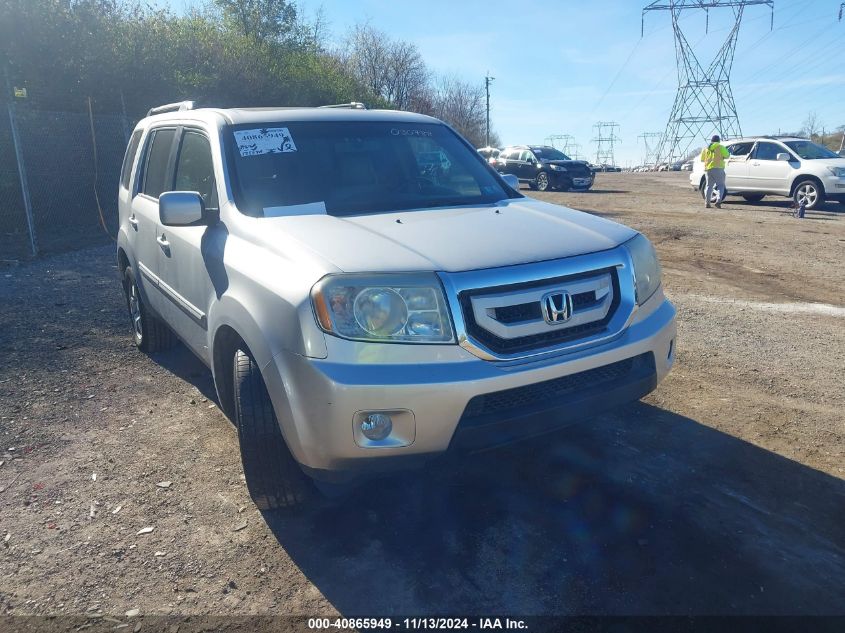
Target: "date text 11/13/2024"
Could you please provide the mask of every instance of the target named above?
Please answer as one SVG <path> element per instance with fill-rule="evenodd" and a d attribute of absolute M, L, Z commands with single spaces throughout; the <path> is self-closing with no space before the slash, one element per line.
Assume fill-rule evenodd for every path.
<path fill-rule="evenodd" d="M 308 628 L 314 630 L 338 629 L 343 630 L 386 629 L 426 630 L 442 630 L 446 629 L 467 630 L 471 629 L 486 630 L 523 630 L 528 628 L 525 620 L 498 617 L 486 618 L 451 618 L 422 617 L 401 619 L 383 618 L 308 618 Z"/>

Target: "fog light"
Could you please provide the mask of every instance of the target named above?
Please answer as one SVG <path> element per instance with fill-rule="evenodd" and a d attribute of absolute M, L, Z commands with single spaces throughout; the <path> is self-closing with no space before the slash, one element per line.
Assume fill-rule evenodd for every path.
<path fill-rule="evenodd" d="M 381 413 L 371 413 L 364 418 L 361 422 L 361 430 L 365 437 L 371 440 L 376 441 L 383 440 L 389 436 L 392 431 L 393 427 L 392 421 L 389 415 Z"/>

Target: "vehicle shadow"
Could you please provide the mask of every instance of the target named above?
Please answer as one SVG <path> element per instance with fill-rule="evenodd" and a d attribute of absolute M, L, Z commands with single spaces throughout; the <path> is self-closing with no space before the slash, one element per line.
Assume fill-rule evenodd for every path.
<path fill-rule="evenodd" d="M 845 522 L 841 521 L 845 482 L 678 415 L 640 402 L 592 421 L 514 446 L 465 457 L 448 467 L 438 464 L 416 473 L 376 477 L 349 498 L 296 515 L 267 513 L 265 517 L 279 543 L 313 584 L 343 615 L 464 614 L 845 614 Z"/>
<path fill-rule="evenodd" d="M 172 349 L 165 352 L 150 354 L 152 360 L 162 367 L 198 389 L 202 395 L 219 406 L 216 390 L 211 370 L 181 342 Z"/>

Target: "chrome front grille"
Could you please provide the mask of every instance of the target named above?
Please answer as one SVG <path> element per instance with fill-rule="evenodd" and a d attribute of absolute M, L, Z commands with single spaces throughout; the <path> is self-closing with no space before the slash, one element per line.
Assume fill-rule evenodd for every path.
<path fill-rule="evenodd" d="M 609 341 L 621 335 L 629 323 L 636 309 L 636 305 L 630 256 L 624 246 L 612 249 L 574 257 L 474 271 L 439 273 L 450 307 L 458 342 L 462 347 L 477 357 L 491 361 L 519 362 L 540 359 L 546 356 L 573 352 Z M 564 318 L 556 319 L 562 310 L 559 302 L 551 306 L 543 298 L 549 296 L 560 297 L 566 292 Z"/>
<path fill-rule="evenodd" d="M 468 334 L 496 353 L 507 354 L 535 349 L 594 335 L 605 330 L 618 303 L 619 294 L 616 269 L 611 268 L 593 272 L 499 287 L 469 290 L 461 294 L 459 298 Z M 543 296 L 557 293 L 567 293 L 571 299 L 571 312 L 565 321 L 550 323 L 544 317 L 541 307 Z"/>

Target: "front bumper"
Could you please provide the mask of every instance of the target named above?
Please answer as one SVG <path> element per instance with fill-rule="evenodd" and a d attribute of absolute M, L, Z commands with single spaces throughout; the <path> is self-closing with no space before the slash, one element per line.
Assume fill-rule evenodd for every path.
<path fill-rule="evenodd" d="M 573 176 L 571 172 L 555 171 L 550 171 L 551 181 L 554 186 L 558 186 L 562 184 L 566 184 L 573 189 L 588 189 L 593 185 L 594 179 L 594 174 Z"/>
<path fill-rule="evenodd" d="M 481 360 L 459 346 L 416 346 L 354 343 L 327 336 L 329 359 L 314 359 L 287 352 L 277 355 L 263 373 L 284 434 L 294 456 L 314 478 L 340 482 L 361 471 L 388 470 L 430 459 L 452 448 L 486 446 L 553 429 L 647 395 L 665 377 L 674 362 L 675 310 L 660 290 L 634 316 L 631 323 L 618 338 L 595 347 L 530 362 L 504 363 Z M 353 417 L 363 411 L 401 411 L 406 424 L 414 425 L 407 446 L 361 446 L 354 440 Z M 478 412 L 478 396 L 505 393 L 505 398 L 523 388 L 531 388 L 539 383 L 568 387 L 558 388 L 551 398 L 530 389 L 520 391 L 510 405 Z M 593 380 L 589 372 L 637 359 L 635 371 L 618 374 L 617 379 Z M 559 380 L 570 375 L 572 380 Z"/>

